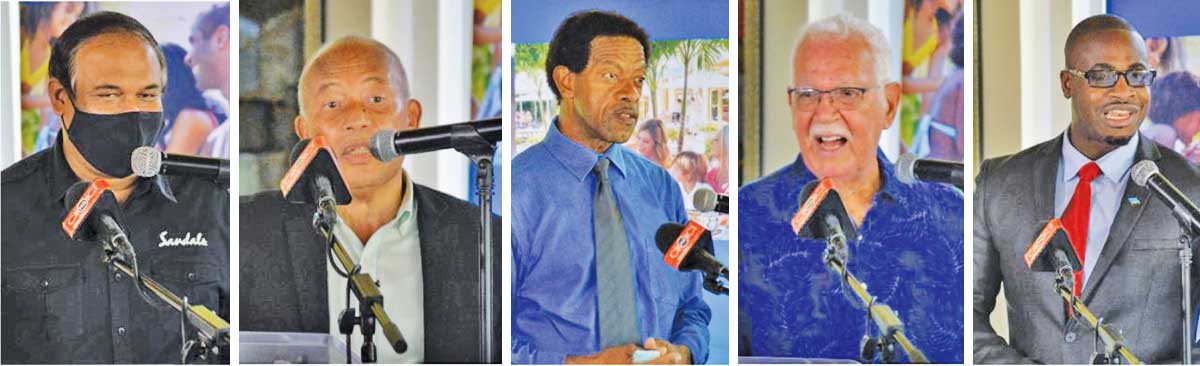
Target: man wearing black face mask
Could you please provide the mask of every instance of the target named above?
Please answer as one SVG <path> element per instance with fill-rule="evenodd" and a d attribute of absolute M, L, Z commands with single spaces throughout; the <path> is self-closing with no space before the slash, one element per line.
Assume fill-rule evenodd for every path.
<path fill-rule="evenodd" d="M 29 157 L 2 171 L 2 229 L 3 308 L 2 363 L 176 363 L 180 355 L 179 315 L 168 307 L 145 302 L 129 277 L 100 262 L 101 250 L 99 243 L 72 241 L 60 227 L 66 208 L 74 204 L 63 195 L 73 183 L 101 179 L 107 181 L 120 204 L 126 232 L 136 252 L 141 271 L 194 304 L 204 305 L 228 320 L 228 191 L 210 181 L 179 176 L 173 177 L 140 178 L 132 174 L 129 157 L 136 147 L 151 145 L 163 123 L 161 95 L 166 83 L 164 58 L 153 36 L 137 21 L 120 13 L 102 12 L 78 20 L 64 32 L 52 49 L 47 90 L 55 112 L 62 117 L 64 127 L 54 147 Z"/>

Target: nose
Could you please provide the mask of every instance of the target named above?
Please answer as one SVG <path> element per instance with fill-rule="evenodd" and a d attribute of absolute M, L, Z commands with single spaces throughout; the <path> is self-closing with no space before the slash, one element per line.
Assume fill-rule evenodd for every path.
<path fill-rule="evenodd" d="M 1129 85 L 1127 75 L 1119 78 L 1113 87 L 1109 91 L 1110 96 L 1117 98 L 1120 98 L 1128 100 L 1132 100 L 1136 95 L 1136 91 L 1141 88 L 1135 88 Z"/>
<path fill-rule="evenodd" d="M 618 86 L 617 95 L 622 102 L 631 103 L 635 103 L 639 101 L 640 97 L 640 88 L 637 82 L 631 80 L 627 82 L 622 83 Z"/>
<path fill-rule="evenodd" d="M 365 107 L 359 107 L 347 109 L 347 115 L 345 120 L 344 120 L 342 128 L 347 131 L 352 131 L 369 127 L 372 123 L 368 118 L 368 114 L 365 109 Z"/>
<path fill-rule="evenodd" d="M 824 93 L 819 96 L 817 104 L 813 110 L 815 120 L 825 120 L 829 118 L 838 118 L 838 110 L 833 105 L 833 95 L 828 93 Z"/>

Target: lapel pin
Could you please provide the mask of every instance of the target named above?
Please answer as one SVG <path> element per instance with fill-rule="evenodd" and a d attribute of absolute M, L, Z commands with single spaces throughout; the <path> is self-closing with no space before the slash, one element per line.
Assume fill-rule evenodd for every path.
<path fill-rule="evenodd" d="M 1131 206 L 1135 207 L 1139 206 L 1142 202 L 1138 197 L 1134 196 L 1130 196 L 1126 198 L 1128 199 L 1127 200 Z"/>

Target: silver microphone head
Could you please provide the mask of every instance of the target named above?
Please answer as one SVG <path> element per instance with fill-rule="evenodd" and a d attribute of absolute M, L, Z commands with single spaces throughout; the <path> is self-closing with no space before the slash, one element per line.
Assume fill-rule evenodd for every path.
<path fill-rule="evenodd" d="M 1141 186 L 1146 186 L 1151 175 L 1159 173 L 1159 169 L 1153 161 L 1147 160 L 1141 160 L 1132 167 L 1131 176 L 1135 183 Z"/>
<path fill-rule="evenodd" d="M 703 187 L 697 190 L 693 196 L 693 204 L 695 209 L 701 212 L 708 212 L 712 211 L 716 208 L 717 200 L 717 195 L 715 191 L 706 187 Z"/>
<path fill-rule="evenodd" d="M 393 142 L 396 131 L 391 129 L 384 129 L 379 131 L 371 138 L 370 149 L 372 156 L 381 161 L 387 162 L 400 156 L 396 150 Z"/>
<path fill-rule="evenodd" d="M 162 163 L 162 152 L 153 147 L 143 146 L 135 149 L 131 156 L 131 167 L 135 175 L 142 177 L 154 177 L 161 171 Z"/>
<path fill-rule="evenodd" d="M 906 152 L 899 157 L 896 163 L 896 176 L 898 180 L 906 184 L 911 184 L 915 183 L 917 179 L 913 170 L 917 159 L 915 155 Z"/>

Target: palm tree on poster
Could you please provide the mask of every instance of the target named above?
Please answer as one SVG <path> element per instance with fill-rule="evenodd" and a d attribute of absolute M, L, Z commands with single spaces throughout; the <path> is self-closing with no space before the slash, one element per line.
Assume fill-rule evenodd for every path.
<path fill-rule="evenodd" d="M 680 110 L 680 130 L 677 151 L 683 151 L 684 142 L 687 120 L 687 108 L 689 96 L 688 87 L 691 70 L 702 70 L 710 68 L 718 62 L 720 57 L 728 47 L 728 40 L 686 39 L 688 40 L 666 41 L 667 42 L 676 42 L 673 46 L 673 55 L 678 58 L 684 69 L 683 82 L 684 95 L 682 99 Z"/>
<path fill-rule="evenodd" d="M 677 41 L 660 41 L 654 43 L 651 49 L 651 54 L 647 63 L 646 82 L 649 90 L 651 106 L 648 118 L 655 118 L 659 112 L 658 105 L 658 91 L 659 79 L 666 73 L 667 60 L 671 58 L 678 43 Z"/>
<path fill-rule="evenodd" d="M 545 83 L 545 65 L 548 54 L 548 50 L 549 44 L 519 44 L 515 45 L 513 59 L 513 68 L 516 74 L 526 74 L 532 79 L 541 83 Z M 545 116 L 546 112 L 542 106 L 543 96 L 539 85 L 537 98 L 539 102 L 534 104 L 534 114 L 538 116 Z"/>

